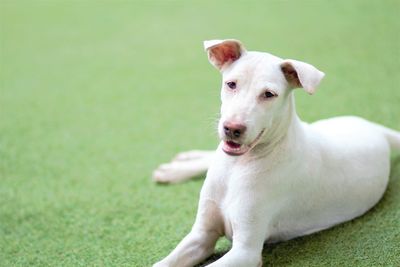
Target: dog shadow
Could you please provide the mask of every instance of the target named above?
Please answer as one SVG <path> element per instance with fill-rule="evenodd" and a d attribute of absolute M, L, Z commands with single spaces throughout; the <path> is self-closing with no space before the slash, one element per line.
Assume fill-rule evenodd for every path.
<path fill-rule="evenodd" d="M 394 212 L 398 209 L 398 203 L 396 207 L 395 197 L 400 193 L 400 153 L 392 157 L 390 178 L 388 187 L 381 201 L 365 214 L 360 217 L 338 225 L 332 228 L 306 236 L 296 238 L 288 241 L 271 244 L 264 244 L 262 255 L 264 267 L 277 266 L 296 266 L 300 262 L 312 266 L 328 266 L 321 263 L 315 263 L 315 259 L 321 259 L 325 253 L 329 252 L 329 248 L 336 245 L 340 242 L 346 243 L 350 232 L 364 227 L 368 227 L 367 223 L 376 217 L 381 217 Z M 215 253 L 200 264 L 194 267 L 204 267 L 222 257 L 231 249 L 226 247 L 223 251 L 219 251 Z M 347 255 L 347 251 L 338 252 L 343 255 Z M 340 248 L 337 249 L 347 250 L 346 247 Z M 379 227 L 376 224 L 372 227 Z"/>

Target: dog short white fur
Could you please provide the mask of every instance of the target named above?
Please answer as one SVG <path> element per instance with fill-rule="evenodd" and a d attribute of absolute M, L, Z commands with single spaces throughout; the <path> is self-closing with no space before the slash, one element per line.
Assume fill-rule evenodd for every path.
<path fill-rule="evenodd" d="M 231 250 L 209 266 L 238 266 L 249 267 L 262 265 L 261 255 L 264 242 L 282 241 L 319 231 L 361 215 L 375 205 L 383 195 L 388 182 L 390 167 L 390 149 L 400 149 L 400 133 L 357 117 L 339 117 L 320 121 L 310 124 L 301 121 L 295 111 L 293 88 L 302 87 L 309 95 L 314 93 L 325 74 L 309 64 L 294 60 L 284 60 L 267 53 L 247 51 L 238 40 L 210 40 L 204 43 L 210 62 L 222 73 L 221 114 L 218 129 L 221 142 L 215 152 L 193 151 L 179 154 L 171 163 L 161 165 L 153 174 L 153 180 L 160 182 L 178 182 L 208 171 L 200 196 L 197 216 L 191 231 L 167 257 L 153 266 L 158 267 L 177 267 L 194 266 L 212 254 L 218 238 L 224 235 L 233 241 Z"/>

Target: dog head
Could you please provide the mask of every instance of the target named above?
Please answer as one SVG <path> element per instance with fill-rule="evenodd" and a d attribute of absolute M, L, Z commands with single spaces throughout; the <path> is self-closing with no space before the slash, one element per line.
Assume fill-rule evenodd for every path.
<path fill-rule="evenodd" d="M 309 64 L 295 60 L 285 60 L 267 53 L 247 51 L 239 40 L 228 39 L 230 40 L 219 40 L 205 41 L 204 46 L 211 64 L 217 68 L 222 74 L 221 104 L 221 115 L 218 127 L 219 136 L 223 142 L 223 149 L 227 154 L 237 156 L 245 154 L 257 145 L 267 141 L 275 134 L 279 125 L 289 118 L 288 113 L 291 105 L 289 96 L 294 88 L 303 88 L 308 94 L 313 94 L 325 74 Z"/>

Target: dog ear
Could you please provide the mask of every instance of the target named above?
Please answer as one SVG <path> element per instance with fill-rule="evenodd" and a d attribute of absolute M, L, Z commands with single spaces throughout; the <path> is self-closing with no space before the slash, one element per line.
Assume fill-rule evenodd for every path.
<path fill-rule="evenodd" d="M 285 77 L 289 84 L 293 88 L 297 88 L 302 87 L 307 93 L 312 94 L 316 91 L 317 88 L 325 74 L 310 64 L 295 60 L 288 59 L 283 61 L 280 65 L 282 71 Z"/>
<path fill-rule="evenodd" d="M 211 64 L 215 66 L 218 70 L 222 71 L 226 67 L 241 57 L 246 51 L 240 41 L 232 39 L 228 39 L 226 40 L 214 40 L 204 41 L 204 47 L 208 54 L 208 58 Z"/>

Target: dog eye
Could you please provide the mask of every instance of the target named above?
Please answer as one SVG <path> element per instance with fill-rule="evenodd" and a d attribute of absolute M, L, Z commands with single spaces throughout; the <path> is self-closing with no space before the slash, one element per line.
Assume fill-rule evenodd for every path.
<path fill-rule="evenodd" d="M 229 81 L 231 82 L 226 82 L 226 85 L 231 89 L 236 89 L 236 82 Z"/>
<path fill-rule="evenodd" d="M 270 99 L 277 96 L 278 95 L 273 92 L 269 91 L 265 91 L 262 96 L 264 99 Z"/>

